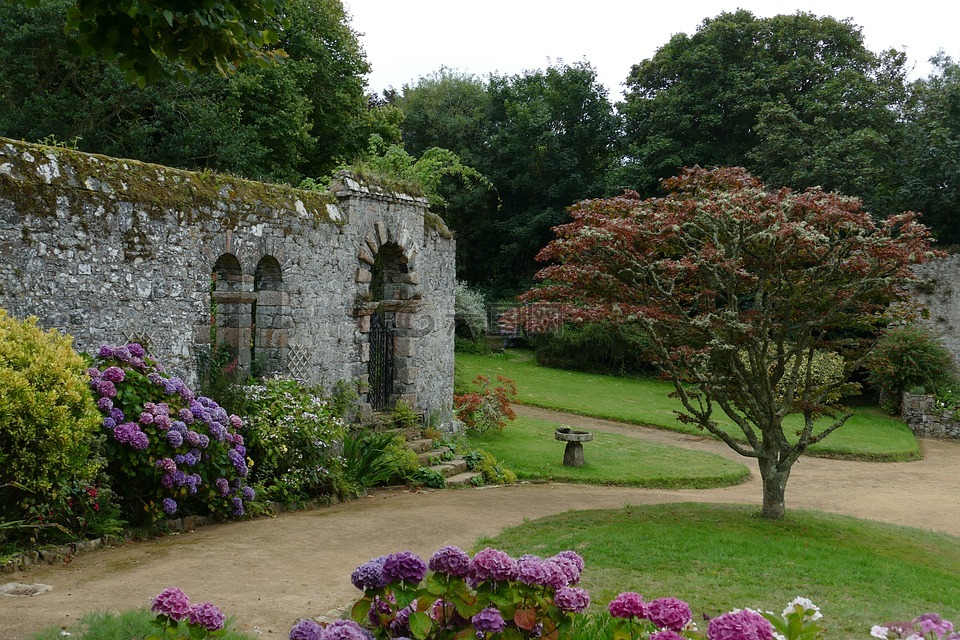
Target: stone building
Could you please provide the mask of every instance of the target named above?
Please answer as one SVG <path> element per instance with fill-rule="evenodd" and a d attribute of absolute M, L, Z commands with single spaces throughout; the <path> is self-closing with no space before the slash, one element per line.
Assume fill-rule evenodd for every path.
<path fill-rule="evenodd" d="M 167 369 L 195 382 L 198 364 L 216 346 L 241 373 L 282 373 L 328 387 L 340 381 L 356 382 L 363 410 L 387 408 L 400 399 L 444 421 L 449 417 L 452 396 L 455 269 L 453 236 L 420 198 L 377 191 L 345 176 L 326 193 L 304 191 L 209 173 L 197 173 L 0 138 L 0 305 L 16 317 L 36 316 L 41 324 L 73 335 L 78 350 L 93 352 L 103 343 L 144 342 Z"/>

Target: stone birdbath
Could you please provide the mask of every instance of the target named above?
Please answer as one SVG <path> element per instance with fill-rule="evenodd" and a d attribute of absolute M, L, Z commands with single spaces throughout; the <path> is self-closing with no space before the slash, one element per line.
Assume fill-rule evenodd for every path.
<path fill-rule="evenodd" d="M 567 426 L 562 426 L 555 431 L 555 440 L 566 442 L 563 462 L 564 466 L 580 467 L 585 464 L 583 449 L 583 442 L 592 441 L 593 435 L 591 432 L 575 430 Z"/>

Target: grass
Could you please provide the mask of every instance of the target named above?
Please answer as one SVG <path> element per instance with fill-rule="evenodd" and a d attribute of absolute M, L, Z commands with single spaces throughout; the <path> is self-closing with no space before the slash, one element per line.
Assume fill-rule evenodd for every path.
<path fill-rule="evenodd" d="M 737 608 L 749 607 L 777 611 L 799 594 L 819 605 L 827 622 L 827 638 L 868 638 L 871 625 L 909 619 L 932 610 L 949 620 L 960 621 L 960 539 L 946 535 L 808 511 L 791 510 L 784 521 L 769 521 L 756 517 L 752 507 L 684 503 L 565 513 L 529 522 L 478 542 L 478 547 L 493 546 L 516 556 L 526 553 L 547 556 L 565 549 L 575 550 L 586 558 L 582 584 L 591 593 L 592 611 L 603 611 L 607 603 L 621 591 L 638 591 L 646 600 L 673 595 L 690 603 L 696 621 Z"/>
<path fill-rule="evenodd" d="M 68 637 L 72 640 L 131 640 L 152 637 L 159 637 L 159 628 L 150 623 L 155 619 L 154 613 L 140 609 L 120 613 L 96 612 L 86 614 L 79 623 L 65 630 L 56 626 L 33 635 L 31 640 L 61 640 Z M 233 620 L 228 619 L 226 625 L 227 631 L 225 635 L 217 636 L 223 640 L 254 640 L 254 636 L 243 634 L 229 630 Z"/>
<path fill-rule="evenodd" d="M 469 436 L 470 444 L 484 449 L 517 474 L 518 478 L 658 488 L 709 488 L 740 483 L 748 477 L 749 471 L 745 466 L 714 454 L 686 450 L 681 448 L 647 443 L 637 439 L 619 435 L 595 432 L 593 440 L 584 444 L 585 464 L 581 467 L 567 467 L 562 464 L 565 443 L 555 440 L 556 423 L 519 416 L 502 431 Z"/>
<path fill-rule="evenodd" d="M 673 411 L 681 409 L 680 401 L 667 397 L 673 388 L 670 383 L 660 380 L 598 375 L 539 366 L 529 352 L 509 352 L 488 356 L 457 353 L 457 364 L 463 378 L 469 381 L 482 374 L 495 378 L 498 374 L 513 379 L 517 384 L 519 392 L 516 400 L 522 404 L 629 423 L 648 425 L 680 432 L 704 434 L 695 427 L 678 422 Z M 857 407 L 851 409 L 853 416 L 846 424 L 824 440 L 808 449 L 811 455 L 851 459 L 883 461 L 903 461 L 921 458 L 919 446 L 912 432 L 902 421 L 886 414 L 879 407 Z M 802 418 L 796 415 L 788 417 L 785 423 L 788 436 L 802 427 Z M 731 433 L 740 433 L 732 422 L 720 420 L 720 425 Z"/>

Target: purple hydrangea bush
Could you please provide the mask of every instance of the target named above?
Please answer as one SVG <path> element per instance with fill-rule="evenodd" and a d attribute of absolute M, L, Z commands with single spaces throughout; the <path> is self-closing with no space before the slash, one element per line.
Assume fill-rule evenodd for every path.
<path fill-rule="evenodd" d="M 252 461 L 248 460 L 242 429 L 243 419 L 228 413 L 213 400 L 196 394 L 179 378 L 170 376 L 138 343 L 120 346 L 102 345 L 88 373 L 106 435 L 108 470 L 124 508 L 124 516 L 133 523 L 148 522 L 186 513 L 212 514 L 223 517 L 244 515 L 247 504 L 255 498 L 254 491 L 245 482 Z"/>
<path fill-rule="evenodd" d="M 425 561 L 409 550 L 375 558 L 359 566 L 351 576 L 353 584 L 365 594 L 353 607 L 351 616 L 355 622 L 368 627 L 376 638 L 434 640 L 469 638 L 562 638 L 576 616 L 589 608 L 590 600 L 587 591 L 577 586 L 584 566 L 583 559 L 573 551 L 565 551 L 549 558 L 528 555 L 515 559 L 501 551 L 489 548 L 477 552 L 472 558 L 460 548 L 447 545 Z"/>
<path fill-rule="evenodd" d="M 160 638 L 185 638 L 198 639 L 220 637 L 224 632 L 226 617 L 220 608 L 209 602 L 205 602 L 191 605 L 188 596 L 179 588 L 171 587 L 163 590 L 152 600 L 151 609 L 156 615 L 153 624 L 160 629 Z"/>

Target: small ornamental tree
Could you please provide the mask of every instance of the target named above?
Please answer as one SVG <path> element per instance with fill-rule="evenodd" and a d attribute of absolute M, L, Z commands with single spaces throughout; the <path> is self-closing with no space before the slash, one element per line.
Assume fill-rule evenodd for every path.
<path fill-rule="evenodd" d="M 537 274 L 542 283 L 522 296 L 527 302 L 560 304 L 569 321 L 610 321 L 641 324 L 649 334 L 658 362 L 683 406 L 677 418 L 711 432 L 740 454 L 757 459 L 763 487 L 763 517 L 783 518 L 785 488 L 793 464 L 806 450 L 844 424 L 850 416 L 838 403 L 840 394 L 852 392 L 849 375 L 870 352 L 895 303 L 908 295 L 902 285 L 914 279 L 909 267 L 933 256 L 928 230 L 909 212 L 876 223 L 862 208 L 859 200 L 816 189 L 768 191 L 742 168 L 703 169 L 695 167 L 663 182 L 669 196 L 643 200 L 633 191 L 612 199 L 584 201 L 571 208 L 572 222 L 555 228 L 557 236 L 537 257 L 552 264 Z M 824 351 L 841 355 L 847 365 L 840 375 L 817 375 L 816 366 Z M 789 413 L 801 413 L 805 423 L 797 433 L 785 433 L 782 422 Z M 726 415 L 739 432 L 735 436 L 717 424 L 719 411 Z M 814 423 L 825 416 L 832 419 L 826 426 Z"/>

